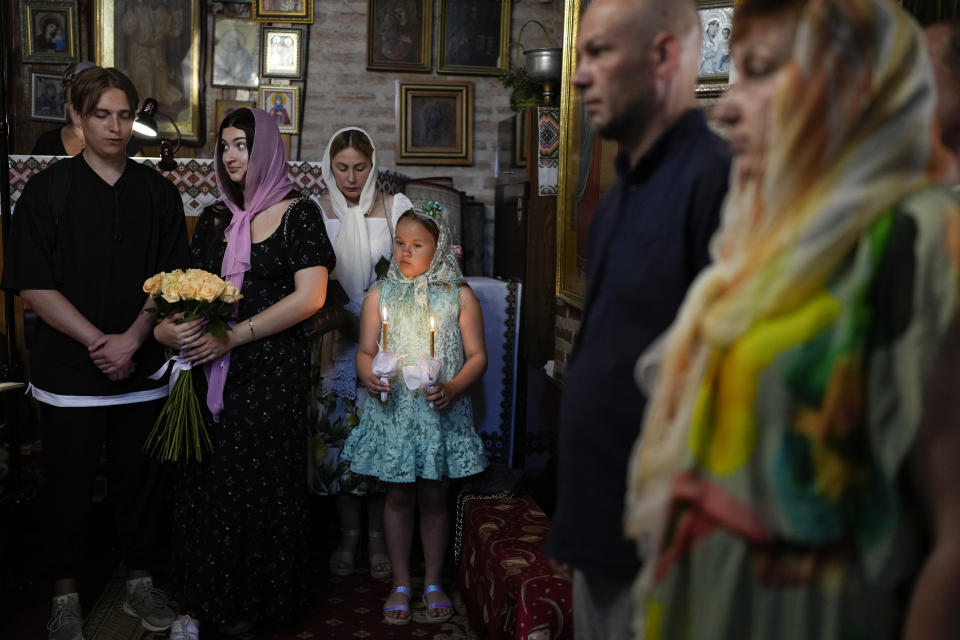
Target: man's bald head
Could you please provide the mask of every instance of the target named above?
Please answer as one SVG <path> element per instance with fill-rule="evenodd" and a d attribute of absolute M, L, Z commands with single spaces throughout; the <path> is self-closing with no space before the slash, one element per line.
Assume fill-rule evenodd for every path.
<path fill-rule="evenodd" d="M 577 44 L 577 68 L 571 80 L 582 91 L 583 105 L 597 131 L 603 136 L 620 142 L 640 153 L 653 138 L 693 106 L 697 62 L 699 55 L 699 19 L 694 0 L 592 0 L 580 22 Z"/>
<path fill-rule="evenodd" d="M 593 0 L 588 9 L 605 10 L 609 7 L 620 15 L 617 23 L 632 32 L 645 43 L 658 32 L 669 32 L 680 38 L 699 31 L 699 18 L 694 0 Z"/>

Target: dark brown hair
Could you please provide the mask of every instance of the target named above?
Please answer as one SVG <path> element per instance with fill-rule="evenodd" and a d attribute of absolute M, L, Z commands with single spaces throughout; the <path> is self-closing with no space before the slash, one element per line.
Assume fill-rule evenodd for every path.
<path fill-rule="evenodd" d="M 352 129 L 342 132 L 334 137 L 330 144 L 330 161 L 333 162 L 333 158 L 344 149 L 351 148 L 356 149 L 365 155 L 371 162 L 374 150 L 371 142 L 364 133 L 356 129 Z"/>
<path fill-rule="evenodd" d="M 136 88 L 130 79 L 123 73 L 115 68 L 103 68 L 95 66 L 85 69 L 76 75 L 71 84 L 71 103 L 75 111 L 82 116 L 88 115 L 94 111 L 99 100 L 104 92 L 112 88 L 120 89 L 126 96 L 131 111 L 135 114 L 139 106 L 139 96 Z"/>
<path fill-rule="evenodd" d="M 226 116 L 220 125 L 216 145 L 216 154 L 215 165 L 222 165 L 222 156 L 223 152 L 222 141 L 224 129 L 230 127 L 242 130 L 246 136 L 246 145 L 249 159 L 254 143 L 256 122 L 253 113 L 247 108 L 240 108 L 233 111 Z M 244 203 L 243 187 L 227 179 L 223 186 L 228 193 L 231 200 L 242 207 Z"/>
<path fill-rule="evenodd" d="M 439 237 L 439 226 L 431 219 L 418 215 L 414 210 L 410 209 L 401 214 L 396 222 L 399 227 L 399 223 L 405 220 L 412 220 L 420 224 L 427 229 L 437 244 Z"/>

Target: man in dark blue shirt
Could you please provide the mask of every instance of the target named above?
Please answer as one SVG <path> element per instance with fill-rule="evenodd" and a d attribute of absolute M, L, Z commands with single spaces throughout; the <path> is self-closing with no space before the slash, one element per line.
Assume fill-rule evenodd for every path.
<path fill-rule="evenodd" d="M 577 45 L 578 65 L 571 82 L 582 91 L 583 105 L 599 135 L 621 143 L 616 165 L 619 179 L 601 202 L 593 218 L 587 244 L 587 284 L 583 320 L 566 376 L 560 428 L 558 498 L 549 544 L 551 557 L 573 569 L 576 640 L 630 638 L 630 587 L 640 565 L 634 546 L 625 539 L 622 525 L 628 458 L 641 426 L 646 398 L 634 383 L 633 370 L 638 357 L 672 322 L 692 280 L 709 261 L 708 243 L 717 226 L 719 212 L 727 187 L 730 157 L 726 143 L 708 129 L 704 116 L 696 107 L 695 89 L 699 49 L 699 20 L 694 0 L 593 0 L 581 21 Z"/>

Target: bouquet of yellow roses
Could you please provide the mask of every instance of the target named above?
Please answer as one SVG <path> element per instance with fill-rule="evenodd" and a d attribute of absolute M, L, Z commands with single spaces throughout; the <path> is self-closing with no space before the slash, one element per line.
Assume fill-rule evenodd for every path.
<path fill-rule="evenodd" d="M 206 330 L 216 337 L 225 337 L 237 302 L 242 296 L 234 285 L 207 271 L 197 269 L 177 270 L 159 273 L 144 281 L 143 290 L 155 300 L 156 307 L 153 311 L 158 322 L 173 316 L 179 323 L 201 318 L 206 321 Z M 146 451 L 162 460 L 176 461 L 181 458 L 201 460 L 204 451 L 212 451 L 212 445 L 205 426 L 199 402 L 192 381 L 192 363 L 174 355 L 151 378 L 161 378 L 171 363 L 170 393 L 145 444 Z"/>

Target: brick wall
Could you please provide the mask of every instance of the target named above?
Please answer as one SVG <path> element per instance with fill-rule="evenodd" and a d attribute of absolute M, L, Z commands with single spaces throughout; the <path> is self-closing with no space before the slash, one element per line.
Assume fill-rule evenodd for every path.
<path fill-rule="evenodd" d="M 316 22 L 311 28 L 305 114 L 312 122 L 303 129 L 301 157 L 319 159 L 331 133 L 344 126 L 359 123 L 374 136 L 380 162 L 386 166 L 393 166 L 396 152 L 396 99 L 398 82 L 449 81 L 472 81 L 474 86 L 474 165 L 466 167 L 403 165 L 398 170 L 414 177 L 452 176 L 455 187 L 493 207 L 494 198 L 494 162 L 496 151 L 497 123 L 511 115 L 508 91 L 495 76 L 460 76 L 434 73 L 420 74 L 366 71 L 367 0 L 318 0 L 316 6 Z M 511 39 L 515 39 L 521 26 L 529 19 L 537 19 L 550 30 L 556 46 L 560 46 L 563 32 L 563 3 L 559 0 L 543 3 L 532 0 L 515 1 L 512 6 Z M 534 24 L 524 31 L 524 44 L 529 48 L 547 45 Z M 436 69 L 439 38 L 435 20 L 439 13 L 439 0 L 435 0 L 432 67 Z"/>

